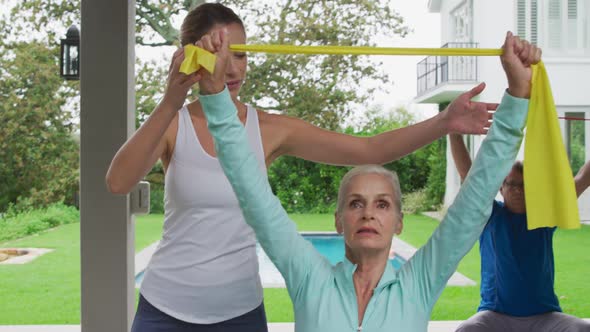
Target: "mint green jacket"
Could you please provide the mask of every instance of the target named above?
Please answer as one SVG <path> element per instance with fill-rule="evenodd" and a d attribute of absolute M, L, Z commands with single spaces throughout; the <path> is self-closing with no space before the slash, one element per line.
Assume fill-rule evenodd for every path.
<path fill-rule="evenodd" d="M 521 144 L 529 100 L 514 98 L 506 93 L 494 117 L 494 122 L 474 161 L 469 174 L 443 220 L 425 245 L 397 272 L 388 264 L 369 302 L 362 322 L 358 321 L 357 301 L 352 279 L 356 266 L 346 259 L 334 266 L 316 251 L 310 242 L 300 236 L 294 223 L 282 207 L 278 198 L 274 196 L 257 160 L 249 146 L 244 127 L 238 119 L 236 108 L 226 90 L 216 95 L 199 96 L 207 119 L 210 131 L 214 139 L 218 157 L 238 199 L 246 221 L 254 230 L 259 242 L 285 279 L 286 285 L 293 304 L 295 316 L 295 330 L 299 332 L 388 331 L 426 331 L 431 311 L 447 282 L 460 261 L 476 242 L 490 215 L 493 201 L 504 178 L 509 173 Z"/>

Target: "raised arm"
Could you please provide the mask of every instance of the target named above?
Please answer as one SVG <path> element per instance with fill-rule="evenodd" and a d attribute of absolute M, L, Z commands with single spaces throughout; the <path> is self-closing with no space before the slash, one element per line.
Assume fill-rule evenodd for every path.
<path fill-rule="evenodd" d="M 246 131 L 237 116 L 237 110 L 223 81 L 223 75 L 229 52 L 227 41 L 223 33 L 216 32 L 211 35 L 212 43 L 208 49 L 216 53 L 217 57 L 216 69 L 213 75 L 203 73 L 203 79 L 199 82 L 201 94 L 199 99 L 208 122 L 208 128 L 214 140 L 218 159 L 237 197 L 246 222 L 252 227 L 261 245 L 283 276 L 293 300 L 296 301 L 299 288 L 309 272 L 329 271 L 330 266 L 313 247 L 311 243 L 302 238 L 297 231 L 295 223 L 290 220 L 277 197 L 273 195 L 269 184 L 261 169 L 265 165 L 260 165 L 248 143 Z"/>
<path fill-rule="evenodd" d="M 430 310 L 462 258 L 473 246 L 484 227 L 491 213 L 493 200 L 503 180 L 510 170 L 518 152 L 522 138 L 527 114 L 531 75 L 530 64 L 538 62 L 540 58 L 540 50 L 526 42 L 521 42 L 518 38 L 508 34 L 505 42 L 502 63 L 508 76 L 509 90 L 505 95 L 494 117 L 494 122 L 475 159 L 469 173 L 454 202 L 449 208 L 446 215 L 425 246 L 418 251 L 404 269 L 402 273 L 410 274 L 410 289 L 416 293 L 424 305 L 424 310 Z"/>
<path fill-rule="evenodd" d="M 200 78 L 199 74 L 185 75 L 177 72 L 184 58 L 183 50 L 179 49 L 174 53 L 169 72 L 167 87 L 164 96 L 147 120 L 118 151 L 112 161 L 106 176 L 106 182 L 109 191 L 116 194 L 127 194 L 150 170 L 159 158 L 167 161 L 167 154 L 169 150 L 165 136 L 178 111 L 183 105 L 189 88 Z"/>
<path fill-rule="evenodd" d="M 575 177 L 574 181 L 575 181 L 576 192 L 578 197 L 590 186 L 590 161 L 587 161 L 580 169 Z"/>
<path fill-rule="evenodd" d="M 472 162 L 461 135 L 460 133 L 451 133 L 450 136 L 451 150 L 455 164 L 462 182 L 464 181 L 471 167 Z M 497 108 L 497 104 L 492 104 L 476 102 L 470 100 L 482 92 L 485 87 L 484 82 L 470 91 L 459 96 L 449 107 L 450 108 L 456 104 L 460 104 L 454 108 L 476 109 L 480 112 L 487 112 L 490 110 Z M 474 112 L 471 114 L 475 114 L 478 112 Z"/>
<path fill-rule="evenodd" d="M 477 134 L 486 134 L 492 114 L 487 111 L 497 109 L 497 104 L 470 101 L 472 97 L 478 94 L 484 89 L 485 85 L 481 84 L 470 91 L 463 94 L 444 111 L 431 118 L 410 126 L 389 131 L 370 137 L 357 137 L 321 129 L 298 119 L 281 116 L 274 117 L 273 127 L 280 128 L 279 145 L 277 149 L 273 154 L 273 159 L 282 155 L 289 155 L 320 163 L 339 165 L 385 164 L 398 159 L 450 133 Z"/>
<path fill-rule="evenodd" d="M 463 140 L 462 135 L 458 134 L 450 134 L 449 137 L 451 150 L 454 162 L 457 170 L 460 176 L 461 182 L 465 182 L 464 181 L 471 167 L 472 162 L 467 149 Z"/>

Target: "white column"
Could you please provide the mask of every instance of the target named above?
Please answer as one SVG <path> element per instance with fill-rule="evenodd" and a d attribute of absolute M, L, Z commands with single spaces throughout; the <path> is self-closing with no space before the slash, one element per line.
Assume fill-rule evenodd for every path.
<path fill-rule="evenodd" d="M 460 177 L 455 165 L 451 151 L 450 142 L 448 134 L 446 138 L 446 158 L 447 162 L 446 169 L 446 187 L 444 197 L 443 205 L 446 207 L 450 206 L 453 202 L 460 189 L 461 184 Z"/>
<path fill-rule="evenodd" d="M 106 191 L 105 175 L 113 155 L 134 129 L 134 62 L 135 1 L 105 0 L 83 0 L 81 6 L 81 172 L 80 178 L 81 204 L 81 325 L 82 332 L 129 332 L 134 310 L 134 224 L 129 212 L 129 196 L 115 196 Z"/>

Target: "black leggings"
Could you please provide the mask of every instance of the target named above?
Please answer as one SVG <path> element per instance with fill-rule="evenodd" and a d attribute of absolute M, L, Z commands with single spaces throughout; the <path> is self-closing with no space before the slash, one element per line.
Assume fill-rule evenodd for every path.
<path fill-rule="evenodd" d="M 231 332 L 235 331 L 246 332 L 268 332 L 265 312 L 263 303 L 255 309 L 241 316 L 217 323 L 211 324 L 197 324 L 185 322 L 170 316 L 162 312 L 151 304 L 140 294 L 139 302 L 137 312 L 134 319 L 131 332 L 227 332 Z"/>

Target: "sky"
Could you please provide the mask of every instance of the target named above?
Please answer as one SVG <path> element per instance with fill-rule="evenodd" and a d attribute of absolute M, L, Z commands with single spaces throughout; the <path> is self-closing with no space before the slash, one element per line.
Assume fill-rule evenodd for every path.
<path fill-rule="evenodd" d="M 412 100 L 416 95 L 417 76 L 416 69 L 417 63 L 422 60 L 425 56 L 380 56 L 379 58 L 383 63 L 384 70 L 390 73 L 394 82 L 389 94 L 376 93 L 374 101 L 383 105 L 386 110 L 392 107 L 403 106 L 421 118 L 428 117 L 436 113 L 438 109 L 437 105 L 412 104 Z M 413 31 L 404 38 L 400 38 L 396 40 L 385 40 L 378 46 L 389 47 L 432 47 L 436 48 L 441 46 L 440 17 L 439 13 L 428 13 L 428 0 L 394 0 L 392 5 L 404 18 L 407 24 Z"/>

